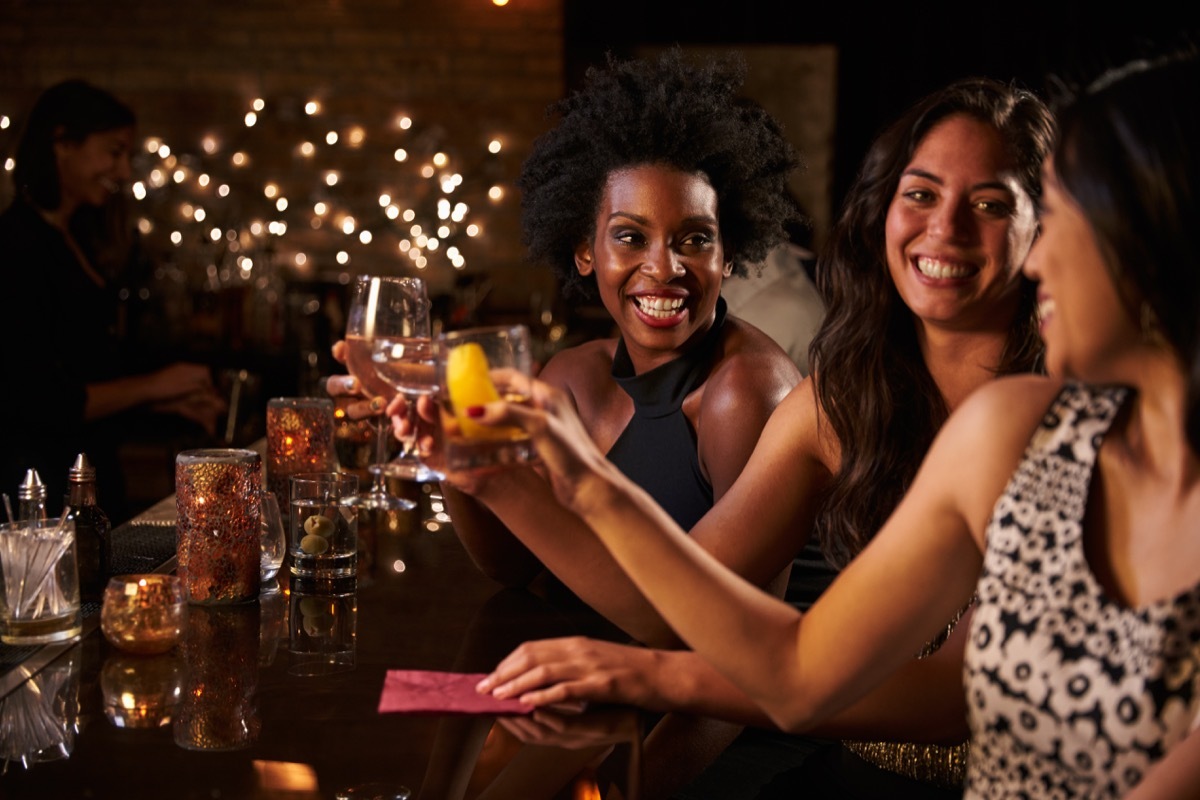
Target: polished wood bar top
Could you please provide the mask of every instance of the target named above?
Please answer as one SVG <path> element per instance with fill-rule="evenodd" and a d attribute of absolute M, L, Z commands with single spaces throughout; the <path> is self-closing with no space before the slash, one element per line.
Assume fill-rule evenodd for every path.
<path fill-rule="evenodd" d="M 7 761 L 0 783 L 2 798 L 318 798 L 405 797 L 447 800 L 453 798 L 636 797 L 639 731 L 636 716 L 628 709 L 593 710 L 567 719 L 561 733 L 525 717 L 520 725 L 487 716 L 377 713 L 386 671 L 408 669 L 485 672 L 523 640 L 572 633 L 613 637 L 614 631 L 577 602 L 551 602 L 525 590 L 504 589 L 478 573 L 446 522 L 434 520 L 426 491 L 417 510 L 360 521 L 360 569 L 354 589 L 332 592 L 297 583 L 271 587 L 254 603 L 217 607 L 190 606 L 183 644 L 163 656 L 135 656 L 113 649 L 91 621 L 81 641 L 67 647 L 43 648 L 7 672 L 1 709 L 0 754 Z M 115 538 L 132 529 L 129 523 L 114 530 Z M 165 504 L 156 513 L 169 526 Z"/>

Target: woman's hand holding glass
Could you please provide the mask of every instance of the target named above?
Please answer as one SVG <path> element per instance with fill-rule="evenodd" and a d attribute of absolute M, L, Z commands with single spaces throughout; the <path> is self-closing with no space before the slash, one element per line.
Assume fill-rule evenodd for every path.
<path fill-rule="evenodd" d="M 547 470 L 557 498 L 564 506 L 577 510 L 579 502 L 584 502 L 590 478 L 600 478 L 599 483 L 607 483 L 602 476 L 612 473 L 619 474 L 616 469 L 597 448 L 580 419 L 570 398 L 557 388 L 512 369 L 498 369 L 491 372 L 501 398 L 523 398 L 518 402 L 503 399 L 465 409 L 465 413 L 475 424 L 491 427 L 516 426 L 528 434 L 540 460 Z"/>

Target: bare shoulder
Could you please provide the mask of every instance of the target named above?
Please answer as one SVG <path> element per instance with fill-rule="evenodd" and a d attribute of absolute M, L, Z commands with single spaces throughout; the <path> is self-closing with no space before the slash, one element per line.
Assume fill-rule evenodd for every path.
<path fill-rule="evenodd" d="M 703 404 L 706 410 L 733 410 L 736 406 L 749 402 L 773 410 L 801 380 L 800 372 L 785 351 L 772 339 L 753 326 L 734 317 L 728 317 L 723 333 L 721 354 L 706 383 Z"/>
<path fill-rule="evenodd" d="M 546 364 L 538 375 L 539 379 L 564 390 L 576 398 L 593 394 L 600 385 L 611 379 L 611 368 L 616 346 L 616 339 L 597 339 L 557 352 Z"/>

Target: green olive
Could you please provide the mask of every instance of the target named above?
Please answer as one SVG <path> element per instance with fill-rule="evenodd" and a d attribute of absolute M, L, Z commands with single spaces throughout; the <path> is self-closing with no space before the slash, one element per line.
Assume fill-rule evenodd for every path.
<path fill-rule="evenodd" d="M 334 533 L 335 527 L 332 520 L 320 514 L 309 516 L 304 522 L 303 527 L 307 534 L 328 538 Z"/>
<path fill-rule="evenodd" d="M 327 637 L 332 635 L 336 620 L 333 614 L 327 612 L 323 612 L 310 616 L 305 616 L 302 622 L 302 627 L 306 635 L 313 638 L 322 637 Z"/>
<path fill-rule="evenodd" d="M 330 547 L 328 540 L 320 535 L 310 534 L 303 537 L 300 543 L 300 548 L 302 552 L 308 555 L 320 555 L 328 551 Z"/>

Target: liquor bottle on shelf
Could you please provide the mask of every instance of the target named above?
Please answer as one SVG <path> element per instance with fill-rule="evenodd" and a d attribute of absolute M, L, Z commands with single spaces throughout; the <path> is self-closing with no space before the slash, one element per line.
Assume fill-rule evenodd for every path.
<path fill-rule="evenodd" d="M 71 508 L 71 516 L 74 521 L 77 551 L 81 600 L 100 602 L 111 571 L 111 524 L 105 512 L 97 505 L 96 492 L 96 470 L 81 452 L 68 472 L 68 491 L 66 502 Z"/>
<path fill-rule="evenodd" d="M 46 508 L 47 489 L 36 470 L 31 468 L 27 470 L 26 474 L 17 491 L 18 501 L 18 511 L 16 519 L 21 522 L 42 520 L 47 517 Z"/>

